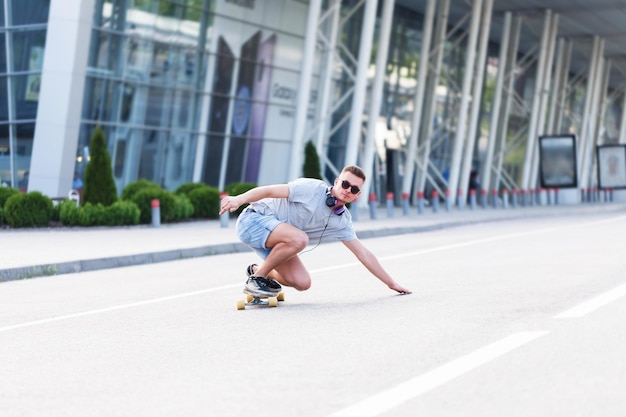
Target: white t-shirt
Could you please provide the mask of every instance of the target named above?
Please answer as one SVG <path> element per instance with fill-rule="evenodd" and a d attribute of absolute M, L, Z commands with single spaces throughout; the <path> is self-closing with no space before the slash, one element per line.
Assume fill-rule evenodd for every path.
<path fill-rule="evenodd" d="M 344 241 L 349 241 L 356 238 L 350 212 L 346 209 L 341 216 L 336 214 L 325 204 L 329 186 L 321 180 L 306 178 L 301 178 L 288 183 L 290 192 L 288 198 L 266 198 L 252 204 L 256 212 L 266 215 L 273 215 L 278 220 L 291 225 L 305 232 L 311 240 L 329 237 Z"/>

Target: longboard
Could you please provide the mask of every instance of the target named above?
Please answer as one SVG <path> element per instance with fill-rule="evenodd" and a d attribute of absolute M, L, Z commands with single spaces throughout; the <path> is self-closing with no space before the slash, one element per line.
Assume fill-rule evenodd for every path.
<path fill-rule="evenodd" d="M 245 300 L 237 300 L 237 310 L 243 310 L 247 307 L 277 307 L 279 301 L 284 301 L 284 292 L 280 291 L 276 297 L 268 296 L 262 296 L 247 294 Z"/>

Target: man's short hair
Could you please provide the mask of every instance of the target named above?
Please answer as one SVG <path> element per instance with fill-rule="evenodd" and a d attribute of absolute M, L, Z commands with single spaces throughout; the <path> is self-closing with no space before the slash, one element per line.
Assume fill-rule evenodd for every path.
<path fill-rule="evenodd" d="M 360 178 L 364 181 L 366 180 L 366 176 L 365 173 L 362 168 L 359 167 L 355 165 L 350 165 L 343 168 L 342 173 L 345 172 L 349 172 Z"/>

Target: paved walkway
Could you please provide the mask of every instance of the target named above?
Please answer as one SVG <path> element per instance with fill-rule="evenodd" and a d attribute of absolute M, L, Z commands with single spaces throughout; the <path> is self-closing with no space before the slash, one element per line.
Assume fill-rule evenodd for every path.
<path fill-rule="evenodd" d="M 187 258 L 248 251 L 247 247 L 239 242 L 234 231 L 235 219 L 230 219 L 227 227 L 222 227 L 219 220 L 202 221 L 172 224 L 164 224 L 157 228 L 147 225 L 128 227 L 102 228 L 63 228 L 0 230 L 0 281 L 5 281 L 126 266 L 177 260 Z M 549 206 L 500 209 L 470 209 L 446 211 L 442 206 L 437 214 L 428 210 L 420 216 L 414 208 L 405 216 L 400 209 L 396 209 L 391 218 L 384 207 L 378 210 L 376 220 L 370 219 L 368 210 L 360 210 L 354 226 L 360 239 L 408 233 L 413 233 L 484 222 L 504 220 L 533 216 L 559 216 L 608 212 L 626 212 L 626 203 L 604 203 L 567 206 Z"/>

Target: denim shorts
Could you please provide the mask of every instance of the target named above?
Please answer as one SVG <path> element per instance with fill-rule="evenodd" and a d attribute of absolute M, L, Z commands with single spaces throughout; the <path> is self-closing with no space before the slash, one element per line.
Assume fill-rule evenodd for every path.
<path fill-rule="evenodd" d="M 271 250 L 265 246 L 265 244 L 271 232 L 282 222 L 278 220 L 271 215 L 267 215 L 259 214 L 251 209 L 247 209 L 240 214 L 237 220 L 235 228 L 237 234 L 240 240 L 256 252 L 262 259 L 266 259 Z"/>

